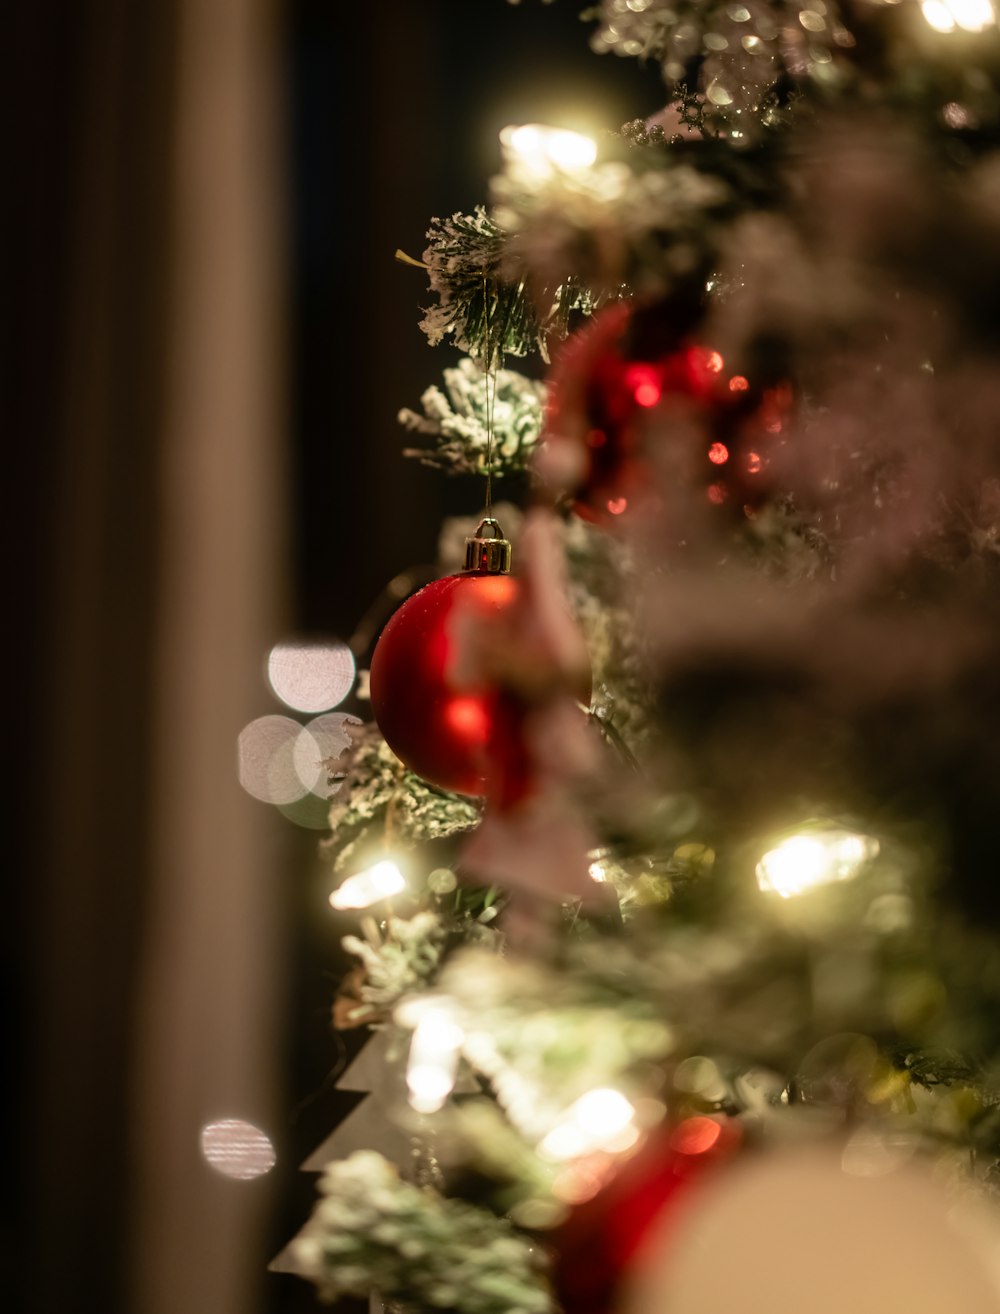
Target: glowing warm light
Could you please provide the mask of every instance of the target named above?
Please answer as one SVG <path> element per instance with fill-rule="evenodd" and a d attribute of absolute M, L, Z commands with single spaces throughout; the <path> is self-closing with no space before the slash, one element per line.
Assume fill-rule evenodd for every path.
<path fill-rule="evenodd" d="M 633 1121 L 635 1110 L 630 1101 L 618 1091 L 610 1088 L 599 1088 L 586 1093 L 572 1107 L 573 1116 L 583 1130 L 594 1137 L 616 1135 Z"/>
<path fill-rule="evenodd" d="M 267 674 L 272 690 L 281 701 L 298 712 L 324 712 L 336 707 L 349 693 L 354 683 L 356 670 L 354 657 L 347 645 L 341 642 L 310 643 L 293 641 L 276 644 L 268 655 Z"/>
<path fill-rule="evenodd" d="M 627 508 L 628 503 L 625 497 L 609 499 L 606 504 L 609 513 L 616 516 L 624 513 Z"/>
<path fill-rule="evenodd" d="M 577 1127 L 570 1123 L 560 1123 L 547 1134 L 538 1147 L 539 1152 L 543 1157 L 557 1162 L 581 1157 L 592 1151 L 593 1147 L 591 1140 Z"/>
<path fill-rule="evenodd" d="M 592 1158 L 570 1163 L 560 1171 L 551 1184 L 551 1190 L 555 1198 L 566 1204 L 577 1205 L 593 1198 L 609 1179 L 610 1166 L 607 1160 L 595 1162 Z"/>
<path fill-rule="evenodd" d="M 593 165 L 597 155 L 597 144 L 593 139 L 574 131 L 538 124 L 508 125 L 500 132 L 500 142 L 506 156 L 522 170 L 539 178 L 561 173 L 581 172 Z"/>
<path fill-rule="evenodd" d="M 996 13 L 990 0 L 922 0 L 921 9 L 926 22 L 936 31 L 946 33 L 954 31 L 956 27 L 965 31 L 978 32 L 996 24 Z"/>
<path fill-rule="evenodd" d="M 748 453 L 746 461 L 746 468 L 749 473 L 753 474 L 757 473 L 761 470 L 763 462 L 761 456 L 756 452 L 752 451 Z"/>
<path fill-rule="evenodd" d="M 709 459 L 713 464 L 720 465 L 728 461 L 730 453 L 726 445 L 720 442 L 713 442 L 708 450 L 708 455 Z"/>
<path fill-rule="evenodd" d="M 844 831 L 832 830 L 827 832 L 793 835 L 765 854 L 757 865 L 756 874 L 760 889 L 787 899 L 819 886 L 850 879 L 856 876 L 863 865 L 878 853 L 878 842 L 872 838 Z"/>
<path fill-rule="evenodd" d="M 445 712 L 445 719 L 450 730 L 467 741 L 484 744 L 490 733 L 490 718 L 487 710 L 479 699 L 472 697 L 456 697 L 448 702 Z"/>
<path fill-rule="evenodd" d="M 921 7 L 925 19 L 929 25 L 937 31 L 942 32 L 953 31 L 956 25 L 950 9 L 942 0 L 923 0 Z"/>
<path fill-rule="evenodd" d="M 445 1005 L 431 1005 L 420 1010 L 410 1046 L 406 1077 L 410 1104 L 419 1113 L 428 1114 L 438 1111 L 444 1104 L 455 1085 L 464 1034 Z"/>
<path fill-rule="evenodd" d="M 366 908 L 381 900 L 399 893 L 406 888 L 405 879 L 395 863 L 384 859 L 362 872 L 347 878 L 329 897 L 330 906 L 338 910 L 361 909 Z"/>
<path fill-rule="evenodd" d="M 207 1124 L 201 1129 L 200 1144 L 202 1156 L 209 1165 L 222 1175 L 241 1180 L 250 1180 L 265 1174 L 274 1167 L 276 1160 L 274 1147 L 265 1133 L 251 1123 L 241 1120 L 227 1119 Z"/>
<path fill-rule="evenodd" d="M 730 391 L 737 392 L 747 391 L 749 387 L 749 381 L 743 376 L 738 375 L 730 378 L 728 386 Z"/>
<path fill-rule="evenodd" d="M 721 1123 L 707 1116 L 694 1116 L 686 1119 L 678 1126 L 671 1137 L 671 1145 L 679 1153 L 691 1156 L 705 1153 L 716 1144 L 722 1133 Z"/>
<path fill-rule="evenodd" d="M 705 366 L 710 373 L 720 373 L 724 366 L 724 360 L 720 353 L 716 351 L 712 351 L 705 354 Z"/>
<path fill-rule="evenodd" d="M 717 505 L 721 504 L 726 500 L 727 494 L 725 487 L 722 484 L 716 483 L 709 486 L 707 490 L 707 496 L 709 501 Z"/>
<path fill-rule="evenodd" d="M 597 883 L 603 883 L 607 881 L 607 872 L 603 863 L 598 860 L 590 863 L 588 869 L 590 877 Z"/>
<path fill-rule="evenodd" d="M 638 1141 L 640 1133 L 635 1123 L 635 1108 L 623 1094 L 610 1088 L 601 1088 L 590 1091 L 575 1102 L 541 1141 L 538 1150 L 543 1157 L 557 1162 L 576 1158 L 599 1151 L 618 1153 L 630 1148 Z"/>

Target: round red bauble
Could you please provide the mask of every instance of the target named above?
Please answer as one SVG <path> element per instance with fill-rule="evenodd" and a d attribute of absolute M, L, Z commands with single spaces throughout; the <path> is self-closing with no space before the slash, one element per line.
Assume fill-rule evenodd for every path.
<path fill-rule="evenodd" d="M 507 610 L 517 598 L 519 582 L 509 574 L 469 572 L 432 581 L 407 600 L 388 621 L 373 652 L 370 673 L 370 696 L 375 720 L 390 747 L 409 769 L 433 785 L 461 794 L 482 795 L 486 790 L 486 754 L 496 737 L 501 698 L 495 687 L 452 687 L 448 678 L 453 648 L 450 626 L 456 605 L 473 605 L 483 616 Z"/>
<path fill-rule="evenodd" d="M 790 410 L 790 389 L 783 384 L 765 386 L 729 369 L 720 353 L 671 329 L 669 305 L 637 309 L 620 302 L 601 311 L 565 343 L 550 372 L 545 429 L 537 463 L 542 479 L 556 492 L 569 495 L 574 510 L 583 518 L 609 527 L 655 504 L 665 465 L 654 448 L 667 417 L 681 415 L 693 422 L 701 448 L 682 464 L 709 504 L 743 507 L 756 505 L 766 491 L 769 464 Z"/>
<path fill-rule="evenodd" d="M 741 1140 L 737 1124 L 705 1116 L 695 1116 L 650 1137 L 636 1154 L 623 1162 L 610 1180 L 592 1197 L 572 1208 L 565 1222 L 548 1237 L 553 1253 L 553 1284 L 564 1314 L 611 1314 L 626 1276 L 654 1225 L 662 1230 L 672 1216 L 685 1211 L 692 1188 L 733 1155 Z"/>

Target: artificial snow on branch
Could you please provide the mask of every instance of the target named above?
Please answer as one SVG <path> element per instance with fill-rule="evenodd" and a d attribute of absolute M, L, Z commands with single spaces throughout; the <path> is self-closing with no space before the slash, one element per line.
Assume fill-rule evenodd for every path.
<path fill-rule="evenodd" d="M 399 412 L 398 420 L 408 431 L 434 437 L 434 447 L 404 450 L 404 455 L 420 460 L 424 464 L 454 474 L 486 474 L 487 452 L 491 450 L 490 468 L 493 479 L 525 472 L 541 430 L 545 397 L 545 385 L 512 370 L 498 370 L 491 379 L 470 356 L 465 358 L 454 368 L 443 371 L 444 387 L 430 386 L 421 396 L 422 415 L 407 407 Z M 492 448 L 488 440 L 492 431 Z"/>
<path fill-rule="evenodd" d="M 480 807 L 473 800 L 437 789 L 410 772 L 392 752 L 374 724 L 351 728 L 352 747 L 327 764 L 334 778 L 342 782 L 330 805 L 331 838 L 328 845 L 335 871 L 342 871 L 366 843 L 385 837 L 406 845 L 445 837 L 471 830 L 479 821 Z"/>
<path fill-rule="evenodd" d="M 599 24 L 590 41 L 595 52 L 657 61 L 681 121 L 701 134 L 723 138 L 737 150 L 793 123 L 802 108 L 846 99 L 866 104 L 875 79 L 900 101 L 921 112 L 929 110 L 951 127 L 977 128 L 997 123 L 1000 107 L 994 88 L 1000 56 L 1000 33 L 991 4 L 961 6 L 932 0 L 920 4 L 881 0 L 861 5 L 838 4 L 831 0 L 602 0 L 595 13 Z"/>
<path fill-rule="evenodd" d="M 320 1180 L 321 1202 L 290 1248 L 290 1261 L 299 1274 L 315 1283 L 322 1298 L 330 1302 L 345 1296 L 366 1297 L 373 1293 L 406 1309 L 461 1309 L 469 1314 L 550 1314 L 554 1304 L 544 1275 L 545 1263 L 541 1249 L 493 1213 L 401 1180 L 394 1166 L 374 1151 L 358 1151 L 345 1160 L 330 1164 Z"/>
<path fill-rule="evenodd" d="M 438 303 L 426 311 L 420 326 L 433 346 L 450 337 L 456 347 L 491 368 L 500 366 L 507 355 L 523 356 L 536 351 L 547 361 L 549 337 L 565 335 L 571 313 L 589 314 L 593 307 L 589 294 L 572 278 L 541 292 L 506 272 L 505 251 L 509 236 L 481 205 L 470 216 L 457 213 L 446 219 L 433 219 L 427 235 L 429 244 L 423 255 L 432 291 L 438 296 Z"/>

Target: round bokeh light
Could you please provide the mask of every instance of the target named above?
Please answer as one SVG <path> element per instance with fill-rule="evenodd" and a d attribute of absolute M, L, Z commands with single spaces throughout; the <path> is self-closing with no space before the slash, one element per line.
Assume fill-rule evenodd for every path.
<path fill-rule="evenodd" d="M 200 1135 L 200 1146 L 203 1157 L 210 1166 L 222 1175 L 239 1180 L 250 1180 L 265 1174 L 274 1167 L 276 1160 L 273 1144 L 264 1132 L 249 1122 L 235 1119 L 226 1119 L 204 1125 Z"/>
<path fill-rule="evenodd" d="M 328 711 L 341 703 L 353 686 L 356 672 L 355 659 L 349 647 L 338 639 L 320 642 L 287 641 L 276 644 L 270 651 L 267 662 L 267 676 L 272 690 L 281 701 L 294 710 L 307 713 Z"/>

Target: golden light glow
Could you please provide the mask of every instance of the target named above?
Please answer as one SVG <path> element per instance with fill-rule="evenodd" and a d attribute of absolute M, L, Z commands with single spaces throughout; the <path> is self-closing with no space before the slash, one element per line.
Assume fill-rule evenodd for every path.
<path fill-rule="evenodd" d="M 389 860 L 383 860 L 362 872 L 348 877 L 329 897 L 330 906 L 338 910 L 364 909 L 383 899 L 391 897 L 405 889 L 406 882 L 397 865 Z"/>
<path fill-rule="evenodd" d="M 595 1152 L 620 1153 L 632 1147 L 638 1141 L 640 1133 L 635 1121 L 636 1110 L 629 1100 L 620 1092 L 610 1088 L 599 1088 L 586 1093 L 571 1106 L 539 1144 L 538 1149 L 542 1157 L 558 1162 L 578 1158 Z"/>
<path fill-rule="evenodd" d="M 411 1041 L 406 1076 L 410 1104 L 419 1113 L 428 1114 L 438 1111 L 444 1104 L 455 1085 L 464 1033 L 454 1020 L 449 1009 L 443 1004 L 433 1004 L 420 1009 Z"/>
<path fill-rule="evenodd" d="M 949 33 L 957 28 L 971 32 L 980 32 L 991 26 L 996 26 L 996 13 L 990 0 L 922 0 L 921 10 L 928 25 L 938 32 Z"/>
<path fill-rule="evenodd" d="M 561 173 L 571 173 L 585 171 L 596 161 L 597 143 L 583 134 L 568 130 L 539 124 L 508 125 L 500 133 L 500 142 L 507 159 L 525 173 L 539 179 Z"/>
<path fill-rule="evenodd" d="M 756 874 L 760 889 L 787 899 L 819 886 L 851 879 L 856 876 L 864 864 L 878 854 L 878 842 L 870 837 L 846 831 L 833 829 L 791 836 L 766 853 L 757 865 Z"/>

